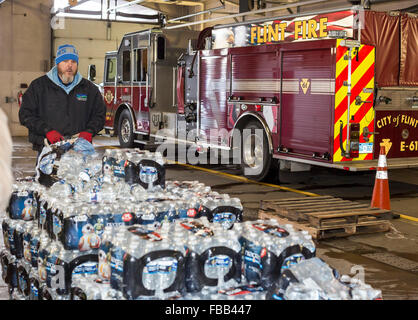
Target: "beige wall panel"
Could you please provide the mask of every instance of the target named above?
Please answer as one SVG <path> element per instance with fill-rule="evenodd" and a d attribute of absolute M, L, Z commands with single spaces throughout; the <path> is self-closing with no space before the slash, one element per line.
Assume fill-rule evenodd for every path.
<path fill-rule="evenodd" d="M 9 127 L 12 135 L 27 135 L 27 129 L 21 126 L 19 122 L 18 115 L 19 107 L 17 101 L 6 103 L 6 97 L 17 99 L 18 92 L 26 90 L 19 87 L 21 83 L 30 84 L 32 80 L 44 74 L 44 70 L 49 69 L 50 46 L 51 39 L 50 10 L 52 4 L 52 0 L 36 0 L 30 1 L 17 0 L 13 1 L 5 1 L 0 8 L 0 50 L 1 54 L 0 65 L 0 77 L 1 81 L 0 92 L 0 108 L 3 109 L 8 117 Z"/>

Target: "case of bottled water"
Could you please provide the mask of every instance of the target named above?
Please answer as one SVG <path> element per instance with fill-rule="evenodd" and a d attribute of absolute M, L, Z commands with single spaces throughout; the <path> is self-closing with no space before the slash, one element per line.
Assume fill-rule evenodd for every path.
<path fill-rule="evenodd" d="M 186 251 L 185 246 L 185 240 L 175 234 L 169 233 L 167 229 L 163 228 L 157 232 L 146 228 L 141 225 L 133 225 L 133 226 L 117 228 L 117 232 L 113 234 L 111 242 L 111 272 L 110 283 L 112 288 L 116 290 L 122 291 L 126 299 L 138 299 L 154 296 L 161 299 L 174 292 L 181 292 L 184 287 L 184 280 L 185 258 Z M 104 253 L 110 250 L 103 246 Z"/>
<path fill-rule="evenodd" d="M 37 208 L 37 200 L 34 193 L 33 188 L 33 183 L 26 181 L 16 181 L 12 186 L 12 193 L 10 198 L 8 208 L 7 206 L 6 211 L 11 219 L 16 219 L 28 221 L 35 219 Z"/>
<path fill-rule="evenodd" d="M 73 278 L 70 297 L 71 300 L 123 300 L 122 291 L 118 294 L 111 288 L 109 283 L 103 283 L 97 280 L 97 275 L 84 275 L 82 276 L 76 276 Z"/>
<path fill-rule="evenodd" d="M 9 292 L 13 292 L 16 287 L 17 289 L 17 261 L 18 261 L 15 256 L 11 254 L 8 250 L 3 250 L 0 255 L 2 271 L 2 277 L 4 282 L 8 285 L 9 291 Z"/>
<path fill-rule="evenodd" d="M 336 271 L 329 266 L 322 260 L 318 258 L 314 258 L 302 261 L 298 264 L 290 266 L 280 277 L 275 283 L 268 293 L 267 298 L 279 300 L 354 300 L 358 299 L 367 300 L 381 299 L 381 291 L 373 289 L 369 286 L 360 281 L 354 281 L 348 276 L 344 276 L 346 282 L 340 277 Z"/>
<path fill-rule="evenodd" d="M 234 225 L 234 229 L 241 234 L 240 241 L 242 248 L 244 276 L 247 282 L 251 284 L 259 284 L 268 290 L 273 284 L 275 279 L 279 277 L 282 271 L 304 259 L 309 259 L 315 256 L 315 246 L 310 236 L 305 233 L 295 231 L 291 225 L 280 226 L 275 220 L 259 220 L 255 221 L 249 221 Z"/>
<path fill-rule="evenodd" d="M 239 234 L 234 230 L 226 230 L 220 224 L 210 223 L 206 217 L 196 219 L 181 219 L 175 222 L 170 232 L 179 238 L 183 239 L 187 248 L 186 262 L 185 281 L 186 291 L 191 292 L 196 292 L 201 291 L 204 286 L 211 287 L 216 290 L 236 285 L 241 281 L 241 246 L 239 242 Z"/>
<path fill-rule="evenodd" d="M 52 238 L 60 241 L 66 250 L 76 250 L 85 251 L 99 248 L 101 240 L 101 236 L 106 226 L 110 226 L 114 227 L 122 225 L 132 225 L 137 221 L 133 205 L 123 205 L 119 203 L 110 204 L 80 203 L 74 202 L 69 204 L 59 204 L 56 208 L 52 215 L 53 234 Z"/>
<path fill-rule="evenodd" d="M 132 149 L 107 149 L 102 159 L 102 171 L 105 181 L 117 181 L 118 179 L 122 179 L 129 184 L 138 184 L 147 189 L 152 189 L 156 186 L 165 187 L 165 167 L 164 169 L 165 160 L 159 152 L 153 153 L 146 150 Z"/>
<path fill-rule="evenodd" d="M 82 252 L 77 250 L 65 250 L 61 243 L 56 241 L 49 247 L 49 253 L 46 259 L 46 284 L 48 288 L 53 288 L 58 295 L 69 295 L 73 276 L 88 274 L 97 274 L 98 262 L 98 254 L 97 250 L 90 250 Z"/>

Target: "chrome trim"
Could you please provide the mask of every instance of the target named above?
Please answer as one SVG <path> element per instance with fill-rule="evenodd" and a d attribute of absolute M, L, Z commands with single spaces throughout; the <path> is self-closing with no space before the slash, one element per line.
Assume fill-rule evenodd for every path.
<path fill-rule="evenodd" d="M 134 143 L 138 143 L 146 145 L 148 142 L 149 141 L 138 140 L 134 139 Z"/>
<path fill-rule="evenodd" d="M 178 67 L 172 67 L 173 74 L 172 75 L 172 82 L 173 80 L 172 87 L 172 105 L 173 107 L 177 107 L 176 99 L 177 83 L 177 71 Z"/>
<path fill-rule="evenodd" d="M 271 106 L 279 106 L 279 103 L 271 103 L 264 101 L 255 101 L 237 100 L 232 100 L 228 98 L 228 101 L 226 101 L 230 104 L 239 104 L 254 105 Z"/>
<path fill-rule="evenodd" d="M 147 133 L 138 131 L 134 131 L 134 134 L 148 135 L 150 134 Z"/>
<path fill-rule="evenodd" d="M 133 111 L 132 107 L 130 103 L 128 103 L 124 102 L 120 104 L 116 110 L 115 114 L 117 113 L 120 108 L 124 108 L 128 109 L 131 115 L 131 116 L 133 123 L 133 129 L 137 128 L 136 127 L 136 118 Z"/>
<path fill-rule="evenodd" d="M 262 125 L 266 133 L 270 151 L 271 154 L 273 154 L 273 144 L 271 134 L 272 136 L 272 134 L 268 126 L 263 117 L 262 117 L 258 114 L 254 112 L 247 112 L 245 113 L 244 113 L 239 117 L 235 123 L 234 127 L 233 127 L 232 131 L 235 130 L 237 125 L 240 121 L 240 120 L 244 118 L 244 117 L 251 116 L 257 119 Z M 231 139 L 229 139 L 229 148 L 231 148 Z"/>
<path fill-rule="evenodd" d="M 200 51 L 199 51 L 195 54 L 197 54 L 197 111 L 196 109 L 197 116 L 196 127 L 198 134 L 198 138 L 200 134 L 201 117 L 200 110 L 201 112 L 200 97 L 200 55 Z"/>
<path fill-rule="evenodd" d="M 203 143 L 198 143 L 194 141 L 192 141 L 181 139 L 175 137 L 165 136 L 161 136 L 153 134 L 150 134 L 151 137 L 165 139 L 165 140 L 169 140 L 176 143 L 183 143 L 191 145 L 199 146 L 199 145 L 206 148 L 213 148 L 225 150 L 226 150 L 228 151 L 232 149 L 230 147 L 215 145 L 202 142 Z"/>

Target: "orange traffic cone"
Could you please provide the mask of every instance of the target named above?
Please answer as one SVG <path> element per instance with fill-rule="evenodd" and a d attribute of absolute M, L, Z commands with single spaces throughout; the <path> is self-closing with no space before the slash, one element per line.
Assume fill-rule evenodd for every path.
<path fill-rule="evenodd" d="M 385 149 L 385 146 L 380 146 L 380 152 L 379 156 L 375 182 L 371 203 L 371 207 L 383 209 L 390 210 L 390 200 L 388 179 L 387 164 Z"/>

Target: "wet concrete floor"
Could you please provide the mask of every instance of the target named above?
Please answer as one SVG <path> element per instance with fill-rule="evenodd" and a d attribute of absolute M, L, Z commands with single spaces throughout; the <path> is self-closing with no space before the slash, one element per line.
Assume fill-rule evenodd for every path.
<path fill-rule="evenodd" d="M 317 255 L 342 274 L 362 279 L 373 287 L 382 291 L 385 300 L 418 300 L 418 222 L 402 218 L 391 220 L 391 230 L 385 233 L 366 234 L 316 241 Z M 227 193 L 232 197 L 240 198 L 244 207 L 244 221 L 257 219 L 260 200 L 281 199 L 293 197 L 305 197 L 305 195 L 276 187 L 244 182 L 229 176 L 203 171 L 193 168 L 175 164 L 168 164 L 166 175 L 167 180 L 199 180 L 220 193 Z M 329 195 L 362 203 L 370 203 L 375 177 L 374 171 L 368 174 L 356 174 L 321 168 L 314 168 L 312 172 L 282 177 L 281 184 L 273 180 L 269 182 L 299 191 L 305 191 L 321 195 Z M 389 182 L 391 197 L 392 212 L 418 219 L 418 169 L 410 169 L 389 170 Z M 33 175 L 36 155 L 24 137 L 15 137 L 14 141 L 13 156 L 13 169 L 15 178 Z M 103 152 L 107 148 L 118 148 L 117 138 L 96 137 L 94 143 L 97 152 Z M 209 164 L 199 166 L 229 174 L 239 174 L 238 166 Z M 7 299 L 8 295 L 5 284 L 0 279 L 0 299 Z"/>

